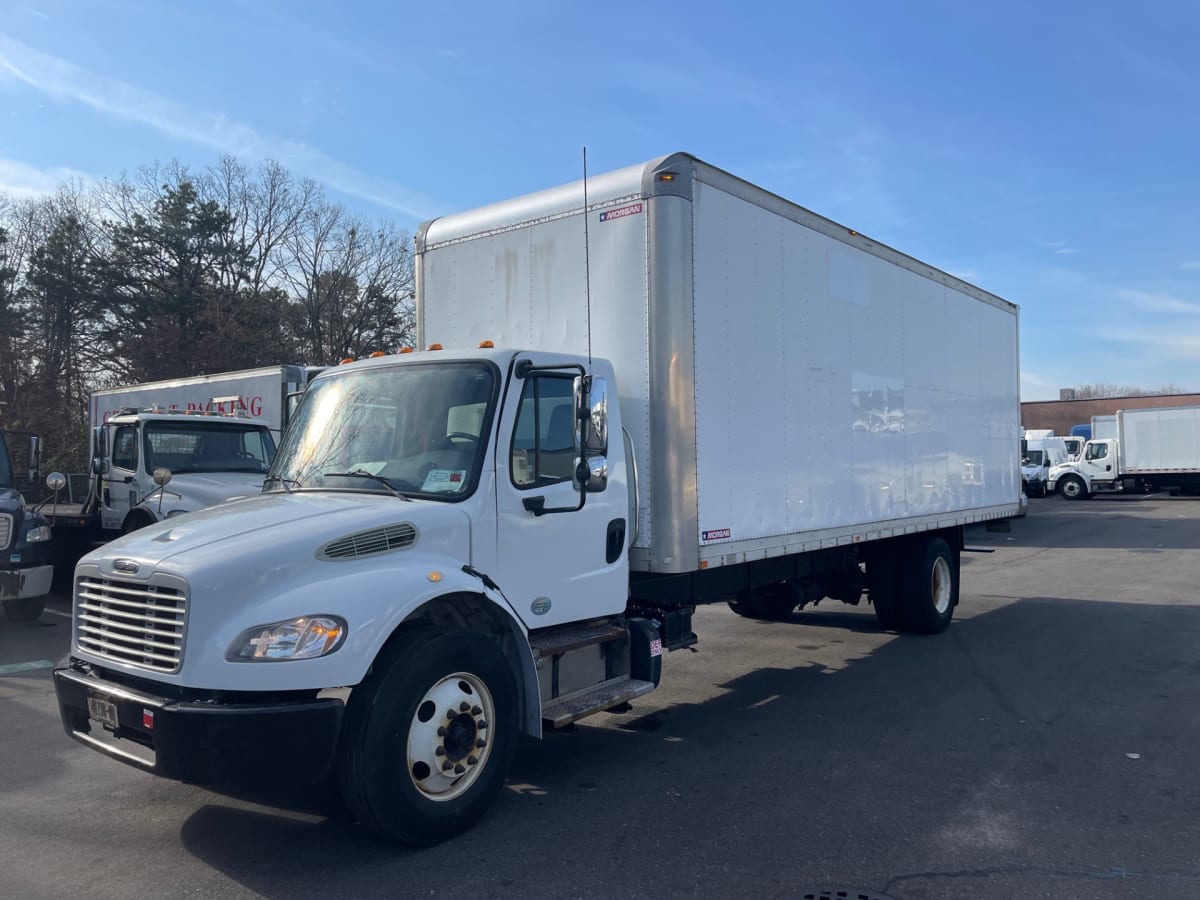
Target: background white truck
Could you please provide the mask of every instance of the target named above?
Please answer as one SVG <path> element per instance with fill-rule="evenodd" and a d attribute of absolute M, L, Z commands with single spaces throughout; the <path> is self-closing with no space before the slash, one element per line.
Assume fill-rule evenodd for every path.
<path fill-rule="evenodd" d="M 740 614 L 776 620 L 827 596 L 858 604 L 866 591 L 884 628 L 932 634 L 948 627 L 957 601 L 964 526 L 1019 515 L 1017 307 L 687 155 L 679 154 L 590 179 L 587 209 L 578 183 L 425 224 L 417 238 L 419 330 L 430 349 L 341 365 L 313 379 L 281 444 L 263 493 L 132 533 L 85 557 L 77 567 L 72 657 L 54 673 L 66 733 L 103 752 L 158 774 L 195 782 L 268 778 L 315 786 L 333 778 L 353 816 L 385 837 L 418 845 L 440 841 L 472 825 L 501 787 L 518 737 L 618 707 L 658 686 L 664 651 L 694 644 L 690 618 L 697 603 L 729 601 Z"/>
<path fill-rule="evenodd" d="M 1169 489 L 1191 492 L 1200 489 L 1200 406 L 1119 410 L 1113 417 L 1093 417 L 1093 438 L 1088 441 L 1079 460 L 1051 468 L 1049 487 L 1067 499 L 1084 499 L 1095 493 L 1129 490 L 1147 491 Z"/>
<path fill-rule="evenodd" d="M 61 538 L 74 537 L 92 541 L 133 530 L 163 519 L 223 502 L 231 497 L 259 492 L 289 412 L 289 397 L 304 389 L 309 374 L 305 367 L 288 365 L 193 377 L 94 391 L 90 400 L 93 466 L 82 497 L 60 496 L 44 510 Z M 172 472 L 170 483 L 163 488 L 155 482 L 155 470 L 163 468 Z M 79 479 L 73 478 L 68 489 L 78 489 Z"/>

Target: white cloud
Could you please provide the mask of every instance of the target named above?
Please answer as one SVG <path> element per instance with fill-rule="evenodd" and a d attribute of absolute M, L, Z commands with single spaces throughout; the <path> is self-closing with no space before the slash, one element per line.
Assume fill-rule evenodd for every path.
<path fill-rule="evenodd" d="M 16 199 L 30 199 L 44 196 L 54 193 L 64 182 L 71 181 L 93 182 L 97 180 L 94 176 L 72 169 L 59 167 L 48 169 L 40 169 L 15 160 L 0 158 L 0 193 Z"/>
<path fill-rule="evenodd" d="M 250 160 L 274 159 L 303 175 L 310 176 L 345 194 L 358 197 L 417 219 L 428 218 L 433 202 L 389 180 L 364 173 L 302 143 L 272 139 L 221 114 L 200 113 L 137 86 L 89 72 L 59 58 L 40 52 L 0 34 L 0 79 L 16 80 L 58 101 L 80 103 L 104 115 L 141 124 L 178 139 Z"/>
<path fill-rule="evenodd" d="M 1148 352 L 1160 356 L 1164 355 L 1192 360 L 1200 353 L 1200 329 L 1189 330 L 1174 328 L 1169 330 L 1159 329 L 1099 329 L 1094 334 L 1102 339 L 1120 343 L 1133 344 L 1146 347 Z"/>
<path fill-rule="evenodd" d="M 51 20 L 51 16 L 40 10 L 29 7 L 22 7 L 21 10 L 24 13 L 47 21 Z"/>
<path fill-rule="evenodd" d="M 1141 310 L 1148 312 L 1183 315 L 1200 315 L 1200 301 L 1194 301 L 1164 293 L 1130 289 L 1123 289 L 1114 292 L 1116 297 L 1134 304 Z"/>
<path fill-rule="evenodd" d="M 1189 260 L 1180 265 L 1181 270 L 1200 270 L 1200 260 Z"/>

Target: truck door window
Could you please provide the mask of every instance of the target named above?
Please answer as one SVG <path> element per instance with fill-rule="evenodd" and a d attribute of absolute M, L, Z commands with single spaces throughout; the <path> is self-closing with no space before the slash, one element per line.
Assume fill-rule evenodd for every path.
<path fill-rule="evenodd" d="M 116 430 L 113 440 L 113 446 L 112 463 L 114 467 L 132 471 L 136 471 L 138 462 L 137 437 L 137 426 L 120 426 Z"/>
<path fill-rule="evenodd" d="M 1090 444 L 1087 449 L 1086 458 L 1089 462 L 1105 458 L 1107 456 L 1108 448 L 1107 444 Z"/>
<path fill-rule="evenodd" d="M 539 374 L 528 378 L 523 390 L 512 442 L 511 463 L 512 482 L 520 489 L 567 481 L 572 478 L 576 462 L 573 393 L 573 379 L 569 377 Z"/>

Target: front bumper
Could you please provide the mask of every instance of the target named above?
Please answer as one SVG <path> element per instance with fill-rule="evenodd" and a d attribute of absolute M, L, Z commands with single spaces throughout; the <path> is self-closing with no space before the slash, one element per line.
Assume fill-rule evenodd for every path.
<path fill-rule="evenodd" d="M 30 598 L 44 596 L 50 592 L 53 576 L 53 565 L 45 565 L 26 568 L 12 568 L 0 570 L 0 600 Z"/>
<path fill-rule="evenodd" d="M 69 736 L 110 757 L 161 776 L 195 784 L 236 784 L 259 779 L 273 784 L 290 783 L 317 784 L 326 778 L 334 761 L 344 706 L 339 698 L 272 699 L 257 695 L 223 695 L 218 699 L 200 698 L 183 691 L 179 697 L 164 697 L 150 681 L 113 681 L 79 660 L 68 659 L 52 672 L 63 726 Z"/>

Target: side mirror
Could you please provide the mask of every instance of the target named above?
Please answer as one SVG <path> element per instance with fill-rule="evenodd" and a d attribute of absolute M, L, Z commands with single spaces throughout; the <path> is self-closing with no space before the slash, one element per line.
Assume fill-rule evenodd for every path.
<path fill-rule="evenodd" d="M 46 486 L 52 491 L 56 493 L 62 490 L 67 485 L 67 479 L 63 474 L 56 472 L 52 472 L 46 477 L 45 482 Z"/>
<path fill-rule="evenodd" d="M 576 489 L 591 493 L 603 491 L 607 485 L 608 475 L 607 453 L 608 447 L 607 379 L 591 376 L 581 376 L 574 379 L 574 402 L 578 426 L 575 431 L 575 449 L 579 459 L 574 478 Z"/>
<path fill-rule="evenodd" d="M 162 467 L 154 469 L 152 476 L 154 483 L 160 487 L 165 487 L 172 479 L 172 473 L 168 468 Z"/>

